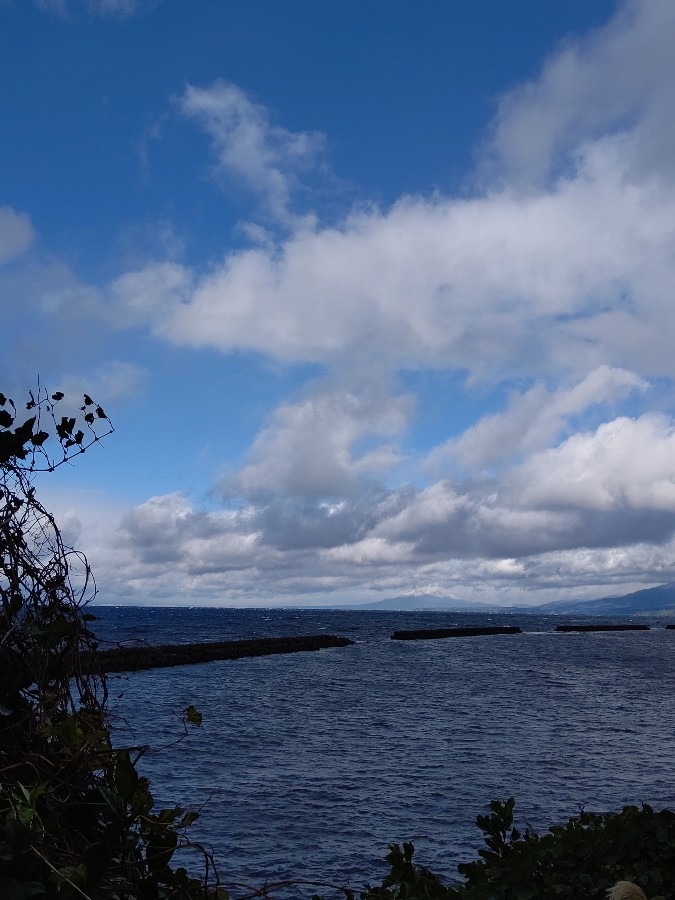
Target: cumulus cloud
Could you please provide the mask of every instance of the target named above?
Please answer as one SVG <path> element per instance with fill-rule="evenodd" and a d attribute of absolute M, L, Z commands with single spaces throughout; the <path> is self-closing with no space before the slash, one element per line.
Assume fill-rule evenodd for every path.
<path fill-rule="evenodd" d="M 272 123 L 268 110 L 254 101 L 238 86 L 219 80 L 205 89 L 189 85 L 178 101 L 181 112 L 186 116 L 195 119 L 212 139 L 217 171 L 231 179 L 244 184 L 259 197 L 266 212 L 283 224 L 298 226 L 304 222 L 291 212 L 292 195 L 301 187 L 300 174 L 313 170 L 324 148 L 324 137 L 317 133 L 293 132 Z"/>
<path fill-rule="evenodd" d="M 675 374 L 668 335 L 675 324 L 669 285 L 674 282 L 675 186 L 653 177 L 638 181 L 628 178 L 621 142 L 609 139 L 585 150 L 575 171 L 541 193 L 524 195 L 508 189 L 467 200 L 405 198 L 388 210 L 355 212 L 339 227 L 299 230 L 279 245 L 232 252 L 219 267 L 201 275 L 184 271 L 181 278 L 192 287 L 180 301 L 167 289 L 161 320 L 149 316 L 149 323 L 164 338 L 186 346 L 261 352 L 284 362 L 331 362 L 357 350 L 378 354 L 395 365 L 465 368 L 475 378 L 495 380 L 521 374 L 557 375 L 567 371 L 584 372 L 603 364 L 659 374 Z"/>
<path fill-rule="evenodd" d="M 250 460 L 239 473 L 236 482 L 236 489 L 248 497 L 271 493 L 309 499 L 341 497 L 355 493 L 364 478 L 385 474 L 399 459 L 398 451 L 389 443 L 380 443 L 359 449 L 359 442 L 372 437 L 396 437 L 406 424 L 410 411 L 410 396 L 389 397 L 373 385 L 357 393 L 347 390 L 334 390 L 313 393 L 296 403 L 281 405 L 274 413 L 271 422 L 260 432 L 250 451 Z"/>
<path fill-rule="evenodd" d="M 130 511 L 122 520 L 118 541 L 121 546 L 132 544 L 134 553 L 141 564 L 155 567 L 169 564 L 178 571 L 183 571 L 190 575 L 203 574 L 212 569 L 218 571 L 252 565 L 257 538 L 255 533 L 237 533 L 233 517 L 225 513 L 209 514 L 194 509 L 193 505 L 180 491 L 168 495 L 153 497 Z"/>
<path fill-rule="evenodd" d="M 126 545 L 145 566 L 172 564 L 192 574 L 234 570 L 249 570 L 293 573 L 295 578 L 328 567 L 340 585 L 339 567 L 357 567 L 401 566 L 419 570 L 451 560 L 473 560 L 483 573 L 508 581 L 535 571 L 537 557 L 552 567 L 556 553 L 568 554 L 559 558 L 558 577 L 574 577 L 560 560 L 583 560 L 594 577 L 603 566 L 587 564 L 589 559 L 635 559 L 649 545 L 662 568 L 675 564 L 661 547 L 671 548 L 675 531 L 675 424 L 663 416 L 648 414 L 634 421 L 622 416 L 590 432 L 572 436 L 557 448 L 534 454 L 526 463 L 487 483 L 438 481 L 421 490 L 412 487 L 372 490 L 333 503 L 275 499 L 249 503 L 236 511 L 209 513 L 197 511 L 180 493 L 154 498 L 133 510 L 123 522 Z"/>
<path fill-rule="evenodd" d="M 574 162 L 579 149 L 611 132 L 631 136 L 624 148 L 631 173 L 634 177 L 649 176 L 656 171 L 674 175 L 675 134 L 671 124 L 672 93 L 670 87 L 675 77 L 675 61 L 672 54 L 670 36 L 675 25 L 675 9 L 669 0 L 655 0 L 646 4 L 640 0 L 630 0 L 620 5 L 609 23 L 581 39 L 569 40 L 547 61 L 539 77 L 518 87 L 503 98 L 493 125 L 492 139 L 487 149 L 490 176 L 524 187 L 540 187 Z"/>
<path fill-rule="evenodd" d="M 132 327 L 149 324 L 160 332 L 167 317 L 171 318 L 178 307 L 189 298 L 192 281 L 191 273 L 182 265 L 172 262 L 155 262 L 139 270 L 126 273 L 114 281 L 110 286 L 108 291 L 112 306 L 109 313 L 118 327 Z"/>
<path fill-rule="evenodd" d="M 646 392 L 648 383 L 636 374 L 622 369 L 601 366 L 590 373 L 579 383 L 571 387 L 561 387 L 551 390 L 540 382 L 524 393 L 512 395 L 504 411 L 486 416 L 463 432 L 461 436 L 446 442 L 432 451 L 428 461 L 432 468 L 439 468 L 445 463 L 457 462 L 464 468 L 477 471 L 499 464 L 504 465 L 513 461 L 514 457 L 549 447 L 569 425 L 570 421 L 591 407 L 618 403 L 634 391 Z"/>
<path fill-rule="evenodd" d="M 648 571 L 652 581 L 675 578 L 675 424 L 666 412 L 627 413 L 627 402 L 645 409 L 654 380 L 675 378 L 674 334 L 675 234 L 675 137 L 670 110 L 675 64 L 669 41 L 675 21 L 671 0 L 630 0 L 602 30 L 559 47 L 536 78 L 501 98 L 472 196 L 403 197 L 389 208 L 359 208 L 331 227 L 294 212 L 303 177 L 317 165 L 323 144 L 319 135 L 286 131 L 239 87 L 222 82 L 186 89 L 177 105 L 210 136 L 218 173 L 250 187 L 267 217 L 288 229 L 280 238 L 250 227 L 253 243 L 200 270 L 175 262 L 153 262 L 119 278 L 106 290 L 113 316 L 122 327 L 146 327 L 162 339 L 187 347 L 253 352 L 286 363 L 320 363 L 334 371 L 351 370 L 352 381 L 311 385 L 299 398 L 281 404 L 263 425 L 241 469 L 219 484 L 230 509 L 202 512 L 181 493 L 152 498 L 125 516 L 116 535 L 131 583 L 150 591 L 232 600 L 319 594 L 346 597 L 365 588 L 391 595 L 431 581 L 470 599 L 515 599 L 514 590 L 594 595 L 609 583 L 638 587 Z M 389 376 L 407 367 L 464 371 L 473 385 L 521 384 L 499 409 L 427 455 L 430 468 L 401 484 L 402 447 L 414 403 L 383 386 L 369 369 L 373 359 Z"/>
<path fill-rule="evenodd" d="M 141 588 L 144 597 L 159 597 L 172 580 L 173 597 L 184 596 L 194 601 L 248 603 L 264 597 L 275 602 L 295 602 L 310 595 L 328 602 L 398 594 L 431 581 L 458 596 L 488 602 L 529 602 L 522 597 L 530 591 L 535 602 L 567 596 L 596 596 L 614 583 L 623 589 L 675 578 L 675 512 L 651 501 L 648 491 L 642 502 L 615 504 L 612 509 L 580 508 L 572 503 L 561 509 L 556 497 L 536 508 L 525 495 L 518 504 L 505 493 L 439 482 L 424 490 L 382 493 L 366 512 L 362 497 L 345 503 L 341 509 L 324 509 L 324 521 L 311 504 L 303 510 L 291 503 L 285 508 L 286 518 L 271 524 L 273 505 L 249 506 L 234 513 L 202 512 L 180 494 L 153 498 L 124 517 L 114 542 L 116 577 L 124 571 L 123 583 Z M 332 532 L 326 522 L 336 514 L 343 519 Z"/>
<path fill-rule="evenodd" d="M 597 430 L 573 435 L 560 446 L 533 455 L 511 477 L 511 490 L 519 495 L 521 502 L 537 508 L 570 508 L 611 512 L 632 509 L 669 513 L 668 522 L 675 513 L 675 427 L 671 419 L 661 414 L 648 413 L 635 420 L 624 416 L 603 424 Z"/>

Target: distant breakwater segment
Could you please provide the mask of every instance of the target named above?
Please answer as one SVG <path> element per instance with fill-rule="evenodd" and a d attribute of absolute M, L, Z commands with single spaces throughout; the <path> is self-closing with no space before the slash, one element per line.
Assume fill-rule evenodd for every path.
<path fill-rule="evenodd" d="M 459 637 L 505 634 L 521 634 L 523 629 L 517 626 L 486 626 L 484 627 L 461 627 L 434 629 L 404 630 L 394 631 L 390 636 L 392 640 L 420 640 Z"/>
<path fill-rule="evenodd" d="M 645 631 L 650 630 L 650 626 L 646 624 L 600 624 L 596 625 L 582 624 L 557 625 L 555 629 L 558 632 L 589 632 L 612 631 Z"/>
<path fill-rule="evenodd" d="M 156 668 L 180 666 L 220 660 L 232 660 L 245 657 L 263 656 L 344 647 L 355 643 L 351 639 L 334 635 L 321 634 L 208 642 L 154 645 L 142 644 L 131 646 L 119 646 L 86 654 L 82 660 L 84 670 L 91 673 L 131 672 Z M 476 626 L 428 629 L 398 630 L 390 634 L 390 640 L 422 640 L 507 634 L 523 634 L 523 629 L 518 626 Z M 582 632 L 618 632 L 651 630 L 647 624 L 571 624 L 555 626 L 555 631 L 567 633 Z M 666 629 L 675 630 L 675 625 L 667 624 Z"/>
<path fill-rule="evenodd" d="M 349 646 L 354 643 L 351 639 L 333 635 L 308 635 L 302 636 L 178 644 L 148 645 L 129 647 L 118 647 L 89 654 L 82 660 L 87 671 L 103 673 L 138 671 L 147 669 L 178 666 L 221 660 L 231 660 L 248 657 L 311 651 Z"/>

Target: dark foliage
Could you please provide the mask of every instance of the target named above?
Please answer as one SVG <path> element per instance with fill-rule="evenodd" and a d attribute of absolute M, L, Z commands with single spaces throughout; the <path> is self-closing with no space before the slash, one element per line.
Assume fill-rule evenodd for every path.
<path fill-rule="evenodd" d="M 483 831 L 485 846 L 479 852 L 481 859 L 457 866 L 464 883 L 447 886 L 425 869 L 414 865 L 412 844 L 392 845 L 388 859 L 392 869 L 380 888 L 370 889 L 361 895 L 361 900 L 511 900 L 604 900 L 608 889 L 618 881 L 625 880 L 639 884 L 651 900 L 675 900 L 675 813 L 670 810 L 655 811 L 649 806 L 627 806 L 622 811 L 599 814 L 582 812 L 563 825 L 556 825 L 540 836 L 528 827 L 522 832 L 513 825 L 514 798 L 503 801 L 492 801 L 489 815 L 477 817 L 477 825 Z"/>
<path fill-rule="evenodd" d="M 86 558 L 64 544 L 57 523 L 36 497 L 34 478 L 37 471 L 50 471 L 98 442 L 113 430 L 104 410 L 87 395 L 74 416 L 57 413 L 63 394 L 29 393 L 26 418 L 20 417 L 13 401 L 0 393 L 0 893 L 1 899 L 50 898 L 103 900 L 226 897 L 207 862 L 205 876 L 197 879 L 169 865 L 176 848 L 189 844 L 183 833 L 197 815 L 179 808 L 155 812 L 147 781 L 138 774 L 135 764 L 143 748 L 113 747 L 107 715 L 105 678 L 84 669 L 82 661 L 97 649 L 85 606 L 96 590 Z M 196 711 L 187 710 L 185 720 L 198 725 Z M 57 448 L 55 457 L 48 452 L 49 439 Z"/>

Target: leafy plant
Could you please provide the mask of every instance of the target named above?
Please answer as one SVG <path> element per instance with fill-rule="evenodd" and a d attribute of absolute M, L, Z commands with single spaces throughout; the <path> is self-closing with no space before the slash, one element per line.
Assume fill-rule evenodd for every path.
<path fill-rule="evenodd" d="M 649 806 L 626 806 L 622 811 L 599 814 L 583 812 L 562 825 L 554 825 L 543 836 L 528 828 L 521 832 L 513 823 L 515 801 L 512 797 L 504 801 L 491 801 L 489 814 L 477 818 L 477 824 L 483 833 L 485 846 L 479 852 L 480 859 L 456 867 L 464 882 L 449 887 L 423 867 L 413 865 L 413 845 L 392 845 L 388 857 L 392 869 L 379 888 L 368 888 L 360 900 L 515 900 L 605 900 L 608 888 L 623 879 L 639 884 L 651 900 L 673 900 L 675 896 L 675 813 L 670 810 L 655 811 Z"/>
<path fill-rule="evenodd" d="M 193 877 L 183 868 L 170 867 L 176 849 L 191 845 L 184 832 L 198 815 L 178 807 L 156 812 L 147 780 L 139 775 L 136 764 L 143 748 L 114 747 L 108 726 L 106 679 L 81 664 L 97 647 L 86 603 L 95 595 L 95 583 L 85 557 L 64 544 L 57 522 L 37 498 L 33 480 L 37 471 L 51 471 L 99 441 L 114 430 L 104 410 L 85 394 L 76 414 L 60 415 L 63 393 L 30 392 L 24 419 L 13 401 L 0 393 L 0 897 L 13 900 L 36 897 L 88 900 L 227 898 L 207 853 L 200 847 L 206 866 L 203 877 Z M 202 717 L 191 706 L 184 712 L 184 721 L 199 726 Z M 48 450 L 50 438 L 57 448 L 53 456 Z"/>

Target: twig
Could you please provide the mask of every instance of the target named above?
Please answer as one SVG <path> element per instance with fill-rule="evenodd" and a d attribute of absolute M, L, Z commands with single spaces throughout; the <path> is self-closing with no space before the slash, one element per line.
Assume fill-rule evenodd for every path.
<path fill-rule="evenodd" d="M 55 868 L 49 860 L 45 857 L 31 844 L 30 848 L 52 871 L 75 890 L 85 900 L 93 900 L 90 896 L 82 891 L 79 887 Z"/>
<path fill-rule="evenodd" d="M 237 883 L 236 882 L 228 884 L 231 887 L 241 888 L 250 892 L 241 896 L 238 900 L 254 900 L 254 898 L 269 898 L 273 892 L 290 887 L 316 887 L 325 888 L 342 893 L 347 900 L 354 900 L 354 889 L 328 882 L 296 879 L 289 879 L 267 884 L 260 888 L 254 888 L 251 884 Z"/>

